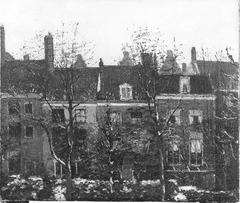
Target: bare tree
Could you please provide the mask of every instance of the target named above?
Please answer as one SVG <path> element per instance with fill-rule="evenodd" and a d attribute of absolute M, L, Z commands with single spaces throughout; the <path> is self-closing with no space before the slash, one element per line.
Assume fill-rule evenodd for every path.
<path fill-rule="evenodd" d="M 76 110 L 80 104 L 92 99 L 97 85 L 90 78 L 88 82 L 85 78 L 84 70 L 76 67 L 79 59 L 79 53 L 83 56 L 90 56 L 90 58 L 84 58 L 87 60 L 91 59 L 92 52 L 92 48 L 88 42 L 77 43 L 78 27 L 78 23 L 69 28 L 74 30 L 67 31 L 64 25 L 62 30 L 57 32 L 55 36 L 56 41 L 55 46 L 55 51 L 54 58 L 54 66 L 52 63 L 47 67 L 29 67 L 27 70 L 27 75 L 29 87 L 29 90 L 40 94 L 43 105 L 43 114 L 30 118 L 35 122 L 43 129 L 47 136 L 51 154 L 56 161 L 64 168 L 66 180 L 66 200 L 72 200 L 72 167 L 75 163 L 76 160 L 81 160 L 81 157 L 86 151 L 84 140 L 85 132 L 81 131 L 81 123 L 78 119 L 80 112 Z M 86 64 L 82 61 L 80 66 Z M 58 104 L 58 108 L 56 108 L 56 103 Z M 64 117 L 66 113 L 68 116 Z"/>
<path fill-rule="evenodd" d="M 170 61 L 166 56 L 166 47 L 163 40 L 162 33 L 158 31 L 154 33 L 147 28 L 144 29 L 140 28 L 134 32 L 131 36 L 131 43 L 124 46 L 124 50 L 129 50 L 134 62 L 139 65 L 139 70 L 137 74 L 138 79 L 138 83 L 145 96 L 144 98 L 148 105 L 148 112 L 153 125 L 152 130 L 153 138 L 153 143 L 155 143 L 155 149 L 157 153 L 159 172 L 159 177 L 161 186 L 160 197 L 163 202 L 165 198 L 165 186 L 164 163 L 164 155 L 165 145 L 167 141 L 166 138 L 171 130 L 170 121 L 174 111 L 165 118 L 161 117 L 159 113 L 159 104 L 157 99 L 157 95 L 164 91 L 169 84 L 169 78 L 164 81 L 160 81 L 159 75 L 161 71 L 165 71 L 164 67 L 166 60 L 168 63 L 167 72 L 163 74 L 172 75 L 181 72 L 177 64 L 178 57 L 181 55 L 181 51 L 174 46 L 174 53 L 168 51 L 168 55 L 172 56 Z M 160 85 L 159 81 L 163 84 Z M 176 109 L 178 108 L 178 104 Z"/>

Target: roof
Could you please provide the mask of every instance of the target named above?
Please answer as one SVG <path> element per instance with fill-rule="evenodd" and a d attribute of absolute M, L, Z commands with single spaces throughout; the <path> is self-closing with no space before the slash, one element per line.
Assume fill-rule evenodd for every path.
<path fill-rule="evenodd" d="M 128 67 L 122 66 L 104 66 L 102 70 L 101 87 L 101 94 L 99 94 L 98 99 L 103 100 L 120 100 L 120 95 L 119 86 L 125 83 L 130 84 L 133 88 L 133 100 L 146 98 L 144 93 L 140 84 L 139 75 L 140 74 L 145 73 L 145 71 L 141 72 L 139 66 Z M 179 81 L 181 76 L 185 76 L 186 75 L 158 75 L 156 79 L 156 90 L 158 94 L 165 93 L 174 94 L 172 93 L 179 94 Z M 209 77 L 205 75 L 190 75 L 190 84 L 191 88 L 190 90 L 190 94 L 212 94 L 213 92 Z"/>
<path fill-rule="evenodd" d="M 41 94 L 48 88 L 47 90 L 52 99 L 59 100 L 63 100 L 64 90 L 63 83 L 64 82 L 60 81 L 62 76 L 66 76 L 69 69 L 56 69 L 52 72 L 47 68 L 45 60 L 34 60 L 24 61 L 17 60 L 13 61 L 7 61 L 3 63 L 2 70 L 2 82 L 1 80 L 2 88 L 2 92 L 21 94 L 24 93 L 34 93 Z M 74 68 L 73 71 L 74 80 L 76 81 L 75 85 L 76 93 L 77 98 L 80 100 L 80 96 L 85 98 L 89 98 L 93 99 L 96 98 L 98 76 L 99 74 L 99 68 Z"/>
<path fill-rule="evenodd" d="M 236 89 L 237 87 L 238 67 L 238 63 L 232 64 L 231 62 L 215 61 L 200 61 L 198 60 L 197 62 L 200 73 L 200 74 L 209 75 L 211 79 L 213 85 L 215 89 L 221 88 L 225 89 L 229 87 L 229 83 L 234 83 L 233 87 L 230 88 Z"/>

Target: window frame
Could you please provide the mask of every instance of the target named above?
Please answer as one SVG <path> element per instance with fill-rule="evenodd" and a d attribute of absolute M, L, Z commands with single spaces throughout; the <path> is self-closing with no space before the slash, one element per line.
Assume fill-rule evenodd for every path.
<path fill-rule="evenodd" d="M 120 99 L 123 100 L 129 100 L 133 99 L 133 93 L 132 95 L 133 89 L 134 88 L 130 85 L 126 83 L 125 83 L 121 85 L 119 85 Z"/>
<path fill-rule="evenodd" d="M 195 126 L 201 125 L 203 120 L 203 114 L 202 110 L 189 110 L 189 124 Z M 195 120 L 194 117 L 198 117 L 198 123 L 194 123 Z"/>
<path fill-rule="evenodd" d="M 189 142 L 189 165 L 194 166 L 201 166 L 203 163 L 203 158 L 204 160 L 203 154 L 204 156 L 203 150 L 204 152 L 203 143 L 203 133 L 192 132 L 190 133 Z M 196 152 L 192 152 L 192 141 L 199 141 L 201 150 L 201 152 L 199 153 L 195 151 Z M 192 163 L 192 154 L 195 154 L 195 163 Z M 202 163 L 198 163 L 198 159 L 202 160 L 200 162 Z M 196 145 L 195 148 L 196 150 Z M 199 154 L 200 154 L 202 155 L 198 155 Z M 200 158 L 198 157 L 200 156 Z"/>
<path fill-rule="evenodd" d="M 26 125 L 28 126 L 25 126 L 25 138 L 29 138 L 30 139 L 34 138 L 34 126 L 30 125 Z M 27 129 L 28 129 L 31 128 L 32 130 L 32 136 L 31 137 L 27 136 Z"/>
<path fill-rule="evenodd" d="M 31 114 L 32 116 L 33 112 L 33 106 L 32 102 L 26 102 L 28 103 L 24 103 L 24 110 L 25 114 Z M 31 112 L 27 112 L 28 107 L 27 109 L 26 106 L 27 105 L 31 105 Z"/>
<path fill-rule="evenodd" d="M 79 123 L 86 123 L 87 121 L 87 110 L 84 108 L 77 108 L 73 111 L 75 111 L 75 121 Z M 84 115 L 81 114 L 81 112 L 84 112 Z M 78 114 L 77 111 L 80 111 Z M 84 119 L 81 119 L 82 118 Z"/>
<path fill-rule="evenodd" d="M 21 106 L 19 102 L 20 101 L 15 100 L 12 100 L 8 101 L 8 114 L 11 115 L 17 115 L 21 113 Z M 10 108 L 13 107 L 15 108 Z"/>
<path fill-rule="evenodd" d="M 52 112 L 52 122 L 55 123 L 59 123 L 57 122 L 64 123 L 66 122 L 66 120 L 64 108 L 53 108 L 51 114 Z M 60 115 L 60 119 L 59 122 L 54 114 L 54 111 L 56 111 L 59 110 L 63 111 L 63 115 L 59 114 Z"/>
<path fill-rule="evenodd" d="M 183 161 L 181 146 L 180 147 L 181 143 L 181 142 L 179 138 L 180 137 L 174 136 L 173 136 L 169 142 L 167 148 L 167 154 L 166 159 L 169 166 L 174 166 L 183 164 L 182 163 L 182 159 Z M 174 150 L 173 143 L 177 148 L 177 150 Z M 175 160 L 175 156 L 176 156 L 178 160 L 176 163 Z M 171 155 L 170 156 L 170 151 L 173 154 Z M 170 160 L 171 157 L 171 160 L 174 160 L 172 161 L 170 161 Z"/>
<path fill-rule="evenodd" d="M 169 118 L 169 122 L 173 124 L 181 125 L 181 109 L 174 109 L 176 110 L 170 109 L 172 110 L 169 110 L 168 114 Z M 172 122 L 171 121 L 171 117 L 174 117 L 175 121 L 174 123 Z"/>
<path fill-rule="evenodd" d="M 180 76 L 179 87 L 179 92 L 183 94 L 189 94 L 191 90 L 190 81 L 190 77 L 188 76 Z M 184 87 L 186 87 L 186 92 L 184 88 Z"/>

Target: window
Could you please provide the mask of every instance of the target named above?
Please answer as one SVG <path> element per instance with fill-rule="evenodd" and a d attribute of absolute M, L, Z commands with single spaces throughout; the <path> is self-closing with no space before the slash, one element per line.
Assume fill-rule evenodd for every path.
<path fill-rule="evenodd" d="M 62 165 L 58 162 L 54 160 L 54 175 L 57 177 L 62 177 L 64 173 Z"/>
<path fill-rule="evenodd" d="M 125 83 L 124 84 L 119 86 L 120 88 L 120 99 L 123 100 L 128 100 L 132 99 L 132 86 L 128 85 L 130 84 Z"/>
<path fill-rule="evenodd" d="M 16 166 L 20 166 L 20 153 L 11 155 L 10 154 L 8 166 L 9 170 L 9 173 L 12 174 L 19 174 L 20 172 L 20 167 L 18 167 Z"/>
<path fill-rule="evenodd" d="M 18 123 L 14 125 L 9 125 L 9 138 L 12 139 L 18 139 L 18 141 L 21 137 L 21 125 L 22 124 Z"/>
<path fill-rule="evenodd" d="M 61 122 L 65 122 L 65 120 L 64 109 L 52 109 L 52 120 L 54 123 Z"/>
<path fill-rule="evenodd" d="M 181 157 L 182 159 L 180 148 L 180 141 L 178 136 L 175 136 L 169 141 L 168 146 L 167 157 L 167 161 L 170 165 L 174 165 L 182 163 L 181 162 Z"/>
<path fill-rule="evenodd" d="M 176 109 L 174 110 L 170 110 L 169 113 L 169 117 L 170 115 L 169 119 L 170 123 L 171 123 L 179 125 L 181 124 L 180 114 L 181 110 L 180 109 Z"/>
<path fill-rule="evenodd" d="M 33 126 L 26 126 L 26 137 L 29 138 L 33 138 Z"/>
<path fill-rule="evenodd" d="M 113 112 L 109 114 L 111 115 L 110 116 L 112 124 L 119 125 L 121 125 L 122 121 L 122 116 L 120 112 Z"/>
<path fill-rule="evenodd" d="M 86 109 L 75 109 L 75 114 L 76 122 L 86 123 L 87 115 Z"/>
<path fill-rule="evenodd" d="M 196 126 L 200 125 L 202 122 L 202 118 L 203 120 L 202 115 L 202 111 L 198 110 L 190 110 L 189 119 L 191 125 Z"/>
<path fill-rule="evenodd" d="M 20 106 L 19 102 L 15 101 L 10 101 L 9 100 L 8 105 L 9 114 L 13 115 L 14 114 L 19 114 L 20 112 Z"/>
<path fill-rule="evenodd" d="M 25 113 L 28 114 L 32 114 L 32 103 L 27 103 L 24 105 L 25 109 Z"/>
<path fill-rule="evenodd" d="M 203 137 L 202 133 L 191 132 L 190 135 L 190 164 L 195 165 L 200 165 L 202 164 L 203 154 Z"/>
<path fill-rule="evenodd" d="M 180 79 L 180 93 L 190 93 L 190 77 L 185 76 L 181 76 Z"/>
<path fill-rule="evenodd" d="M 131 120 L 132 124 L 137 124 L 137 125 L 141 124 L 142 120 L 142 113 L 140 112 L 131 112 Z"/>

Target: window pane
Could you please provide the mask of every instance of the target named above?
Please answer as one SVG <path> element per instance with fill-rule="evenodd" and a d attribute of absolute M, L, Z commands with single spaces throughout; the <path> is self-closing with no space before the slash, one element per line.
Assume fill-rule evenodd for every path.
<path fill-rule="evenodd" d="M 20 112 L 20 104 L 16 101 L 10 101 L 9 103 L 8 101 L 9 114 L 19 114 Z"/>
<path fill-rule="evenodd" d="M 25 113 L 28 114 L 32 114 L 32 104 L 30 103 L 26 104 L 25 105 Z"/>
<path fill-rule="evenodd" d="M 52 121 L 56 123 L 57 122 L 65 122 L 64 109 L 53 109 L 52 112 Z"/>
<path fill-rule="evenodd" d="M 32 138 L 33 136 L 33 127 L 31 126 L 26 126 L 26 137 Z"/>

